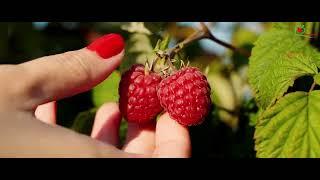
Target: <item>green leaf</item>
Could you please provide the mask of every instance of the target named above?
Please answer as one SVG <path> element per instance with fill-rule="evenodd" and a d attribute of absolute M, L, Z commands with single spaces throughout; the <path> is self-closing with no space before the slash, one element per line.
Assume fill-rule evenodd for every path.
<path fill-rule="evenodd" d="M 313 80 L 317 83 L 316 84 L 320 85 L 320 74 L 316 74 L 313 78 L 315 79 Z"/>
<path fill-rule="evenodd" d="M 218 109 L 218 114 L 222 122 L 223 122 L 230 127 L 234 129 L 238 128 L 238 116 L 234 115 L 235 114 L 229 113 L 235 111 L 237 106 L 237 99 L 238 99 L 234 91 L 233 90 L 233 86 L 229 79 L 220 73 L 219 72 L 215 72 L 214 69 L 212 71 L 208 73 L 207 77 L 210 85 L 212 89 L 211 90 L 211 94 L 212 102 L 216 105 L 224 109 Z M 212 63 L 215 64 L 217 63 Z"/>
<path fill-rule="evenodd" d="M 92 130 L 93 125 L 95 116 L 97 110 L 98 109 L 94 108 L 87 111 L 81 112 L 80 112 L 75 119 L 73 124 L 71 128 L 73 130 L 82 134 L 90 135 Z"/>
<path fill-rule="evenodd" d="M 114 71 L 113 73 L 109 75 L 109 77 L 97 86 L 92 90 L 92 99 L 95 106 L 98 107 L 105 103 L 106 102 L 111 102 L 118 101 L 119 96 L 118 93 L 118 88 L 120 80 L 120 75 L 119 71 Z"/>
<path fill-rule="evenodd" d="M 121 29 L 125 30 L 131 33 L 140 33 L 150 35 L 152 34 L 149 29 L 146 28 L 144 24 L 144 22 L 128 22 L 130 23 L 123 24 L 121 27 Z"/>
<path fill-rule="evenodd" d="M 272 158 L 279 157 L 287 158 L 320 157 L 320 91 L 317 90 L 310 93 L 300 91 L 288 94 L 277 102 L 276 105 L 262 113 L 262 114 L 259 118 L 255 133 L 255 148 L 257 152 L 257 157 L 267 158 L 268 157 Z"/>
<path fill-rule="evenodd" d="M 260 115 L 263 111 L 264 110 L 260 109 L 255 113 L 249 113 L 249 125 L 251 126 L 255 126 L 257 123 L 258 119 Z"/>
<path fill-rule="evenodd" d="M 255 47 L 253 48 L 249 63 L 249 72 L 248 76 L 250 85 L 254 91 L 258 105 L 264 109 L 274 104 L 276 100 L 282 97 L 289 87 L 293 85 L 295 79 L 307 75 L 313 75 L 318 72 L 316 63 L 320 65 L 319 53 L 305 41 L 291 31 L 274 28 L 268 32 L 261 35 L 255 43 Z"/>

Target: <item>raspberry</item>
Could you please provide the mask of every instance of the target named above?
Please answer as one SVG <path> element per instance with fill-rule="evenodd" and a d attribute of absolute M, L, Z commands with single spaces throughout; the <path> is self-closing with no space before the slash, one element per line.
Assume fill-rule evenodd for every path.
<path fill-rule="evenodd" d="M 172 118 L 181 124 L 187 126 L 197 125 L 202 123 L 204 119 L 208 114 L 210 109 L 211 104 L 210 93 L 211 89 L 206 77 L 195 67 L 187 67 L 181 69 L 173 74 L 167 78 L 162 80 L 158 87 L 158 96 L 160 100 L 161 105 L 169 114 L 171 118 Z"/>
<path fill-rule="evenodd" d="M 154 119 L 163 109 L 160 104 L 159 100 L 157 96 L 157 86 L 162 80 L 161 76 L 153 72 L 148 72 L 150 73 L 145 74 L 145 67 L 142 65 L 138 65 L 134 65 L 127 71 L 123 74 L 119 86 L 119 93 L 120 97 L 119 102 L 120 106 L 120 110 L 122 114 L 127 120 L 128 122 L 141 123 L 146 123 Z"/>

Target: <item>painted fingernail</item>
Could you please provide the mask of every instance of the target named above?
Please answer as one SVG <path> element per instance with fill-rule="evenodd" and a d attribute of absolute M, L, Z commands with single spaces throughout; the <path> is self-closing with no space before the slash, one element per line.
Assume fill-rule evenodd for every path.
<path fill-rule="evenodd" d="M 87 47 L 88 50 L 95 51 L 101 57 L 105 59 L 116 55 L 120 53 L 124 48 L 125 44 L 123 39 L 120 35 L 116 34 L 107 34 L 97 39 L 89 45 Z"/>

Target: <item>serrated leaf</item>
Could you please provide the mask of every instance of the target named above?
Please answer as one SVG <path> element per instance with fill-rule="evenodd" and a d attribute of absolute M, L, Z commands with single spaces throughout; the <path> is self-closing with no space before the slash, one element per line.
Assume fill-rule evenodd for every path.
<path fill-rule="evenodd" d="M 270 106 L 286 92 L 289 87 L 293 85 L 295 79 L 302 76 L 309 75 L 313 75 L 318 72 L 316 64 L 320 62 L 318 52 L 306 42 L 292 32 L 287 30 L 279 29 L 275 29 L 261 35 L 255 43 L 255 47 L 253 48 L 249 63 L 249 73 L 248 75 L 250 84 L 255 93 L 258 104 L 264 109 Z"/>
<path fill-rule="evenodd" d="M 79 133 L 83 134 L 90 135 L 92 130 L 93 125 L 96 112 L 96 110 L 98 109 L 94 108 L 87 111 L 80 112 L 75 119 L 71 128 L 73 130 Z"/>
<path fill-rule="evenodd" d="M 262 113 L 262 114 L 259 118 L 255 133 L 255 148 L 257 152 L 257 157 L 267 158 L 268 157 L 273 158 L 277 157 L 290 158 L 299 158 L 310 157 L 308 158 L 320 157 L 320 91 L 317 90 L 310 93 L 304 92 L 296 92 L 288 94 L 277 102 L 274 106 Z"/>
<path fill-rule="evenodd" d="M 98 85 L 92 90 L 92 99 L 95 106 L 98 107 L 107 102 L 113 102 L 118 101 L 119 96 L 118 93 L 118 88 L 121 76 L 119 72 L 120 71 L 115 71 L 111 74 L 110 74 L 108 78 Z"/>
<path fill-rule="evenodd" d="M 320 85 L 320 74 L 317 74 L 313 77 L 316 84 Z"/>
<path fill-rule="evenodd" d="M 255 126 L 257 123 L 257 119 L 258 121 L 259 116 L 262 112 L 262 109 L 259 109 L 257 113 L 249 113 L 249 125 L 251 126 Z"/>

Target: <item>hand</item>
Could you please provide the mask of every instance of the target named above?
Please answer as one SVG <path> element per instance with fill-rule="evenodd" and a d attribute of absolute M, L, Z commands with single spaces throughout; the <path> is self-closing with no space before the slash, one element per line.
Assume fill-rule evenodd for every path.
<path fill-rule="evenodd" d="M 128 132 L 124 146 L 119 150 L 119 130 L 121 115 L 117 103 L 108 103 L 104 105 L 97 111 L 91 137 L 85 136 L 55 124 L 56 120 L 55 113 L 55 101 L 70 96 L 89 90 L 107 78 L 120 64 L 124 54 L 124 44 L 121 37 L 113 34 L 104 36 L 85 48 L 56 55 L 44 57 L 16 65 L 0 65 L 0 72 L 0 157 L 7 157 L 190 157 L 190 141 L 188 129 L 173 121 L 167 113 L 163 114 L 157 122 L 144 125 L 128 124 Z"/>

